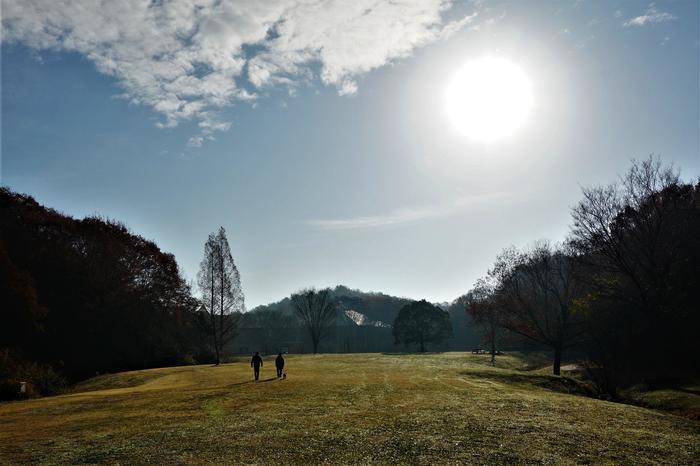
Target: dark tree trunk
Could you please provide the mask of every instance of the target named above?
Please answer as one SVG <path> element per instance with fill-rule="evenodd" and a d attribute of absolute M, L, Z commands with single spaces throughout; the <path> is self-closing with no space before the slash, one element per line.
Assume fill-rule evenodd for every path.
<path fill-rule="evenodd" d="M 556 347 L 554 351 L 553 373 L 555 375 L 560 375 L 560 374 L 562 351 L 561 347 Z"/>
<path fill-rule="evenodd" d="M 210 317 L 211 321 L 212 331 L 213 344 L 215 352 L 215 364 L 218 365 L 220 364 L 220 358 L 216 326 L 216 317 L 214 301 L 214 276 L 213 253 L 210 257 L 211 259 L 210 264 L 211 262 L 211 298 Z"/>
<path fill-rule="evenodd" d="M 496 347 L 495 340 L 495 329 L 493 325 L 491 327 L 490 343 L 491 341 L 491 366 L 495 366 Z"/>
<path fill-rule="evenodd" d="M 224 333 L 224 289 L 223 256 L 221 253 L 220 258 L 220 268 L 221 272 L 220 281 L 220 304 L 219 327 L 219 335 L 218 339 L 219 347 L 217 350 L 217 365 L 221 364 L 220 363 L 220 354 L 223 349 Z"/>

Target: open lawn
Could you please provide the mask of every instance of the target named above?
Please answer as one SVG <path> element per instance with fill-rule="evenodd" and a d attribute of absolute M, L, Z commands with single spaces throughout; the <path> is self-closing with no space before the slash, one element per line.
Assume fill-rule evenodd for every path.
<path fill-rule="evenodd" d="M 485 463 L 577 463 L 700 464 L 700 423 L 687 418 L 639 407 L 607 402 L 567 393 L 577 387 L 571 380 L 521 370 L 525 365 L 515 356 L 500 356 L 497 368 L 488 367 L 488 356 L 451 353 L 420 355 L 355 354 L 287 356 L 288 380 L 275 380 L 273 358 L 266 358 L 260 383 L 254 383 L 247 360 L 220 366 L 195 366 L 158 369 L 103 376 L 81 384 L 74 393 L 55 397 L 0 404 L 0 464 L 27 463 L 178 463 L 182 464 L 221 463 Z"/>

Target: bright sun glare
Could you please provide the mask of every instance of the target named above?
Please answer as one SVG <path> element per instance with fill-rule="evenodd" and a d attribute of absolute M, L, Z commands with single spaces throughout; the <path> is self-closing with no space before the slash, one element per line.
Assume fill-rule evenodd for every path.
<path fill-rule="evenodd" d="M 488 142 L 497 140 L 512 134 L 525 123 L 530 113 L 533 102 L 532 84 L 529 79 L 517 65 L 503 58 L 482 58 L 467 63 L 454 75 L 445 92 L 446 111 L 453 126 L 471 139 Z"/>

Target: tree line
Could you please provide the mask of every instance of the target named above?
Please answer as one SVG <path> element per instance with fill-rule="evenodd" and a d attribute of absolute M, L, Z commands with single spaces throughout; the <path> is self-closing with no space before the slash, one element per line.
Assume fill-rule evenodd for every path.
<path fill-rule="evenodd" d="M 572 210 L 571 234 L 561 245 L 540 241 L 525 249 L 506 248 L 467 294 L 443 306 L 375 293 L 364 293 L 343 287 L 301 290 L 277 303 L 246 312 L 240 277 L 223 227 L 207 237 L 197 278 L 198 296 L 184 278 L 173 257 L 116 221 L 94 216 L 78 220 L 41 206 L 33 198 L 0 188 L 0 289 L 2 296 L 0 335 L 0 398 L 5 386 L 15 391 L 17 380 L 30 380 L 45 394 L 66 383 L 100 373 L 170 365 L 225 361 L 224 356 L 246 349 L 235 341 L 249 341 L 253 350 L 276 351 L 305 339 L 312 351 L 445 350 L 455 343 L 475 342 L 474 323 L 479 327 L 494 359 L 499 349 L 524 347 L 526 341 L 535 348 L 551 350 L 553 373 L 559 375 L 565 358 L 580 360 L 602 394 L 614 396 L 619 388 L 637 383 L 662 384 L 699 375 L 700 347 L 696 333 L 700 319 L 700 183 L 684 183 L 673 169 L 651 158 L 633 163 L 628 173 L 611 185 L 583 190 L 583 198 Z M 368 320 L 361 327 L 353 316 Z M 307 351 L 302 344 L 288 349 Z"/>
<path fill-rule="evenodd" d="M 235 319 L 237 326 L 224 343 L 228 344 L 226 353 L 244 353 L 254 348 L 270 354 L 282 351 L 303 352 L 309 350 L 315 354 L 323 350 L 327 352 L 351 352 L 359 347 L 363 352 L 394 351 L 413 349 L 423 352 L 429 350 L 445 350 L 447 341 L 454 334 L 449 312 L 424 300 L 418 301 L 404 300 L 405 304 L 399 309 L 393 321 L 380 327 L 372 325 L 358 325 L 344 317 L 344 308 L 341 299 L 334 295 L 334 290 L 330 288 L 321 289 L 307 288 L 294 293 L 289 297 L 290 314 L 279 310 L 261 309 L 238 315 Z M 234 342 L 238 342 L 238 347 L 234 346 Z"/>
<path fill-rule="evenodd" d="M 75 219 L 39 205 L 33 198 L 0 187 L 0 293 L 2 297 L 0 333 L 0 381 L 33 380 L 47 392 L 53 391 L 49 381 L 64 377 L 75 380 L 100 373 L 183 363 L 192 358 L 206 357 L 206 324 L 172 254 L 164 253 L 152 242 L 132 233 L 121 223 L 97 217 Z"/>
<path fill-rule="evenodd" d="M 311 352 L 315 351 L 332 352 L 371 352 L 415 350 L 421 346 L 417 342 L 406 345 L 395 338 L 394 330 L 397 317 L 406 306 L 414 304 L 415 300 L 392 296 L 376 292 L 365 292 L 340 285 L 332 288 L 319 289 L 309 288 L 300 290 L 277 302 L 257 307 L 241 316 L 238 336 L 229 346 L 229 351 L 242 352 L 253 347 L 266 352 L 285 350 L 296 352 Z M 450 304 L 430 305 L 446 312 L 452 330 L 437 342 L 425 342 L 431 350 L 469 350 L 479 343 L 480 337 L 465 312 L 461 297 Z M 322 328 L 313 323 L 310 307 L 316 300 L 330 304 L 327 314 L 328 318 Z M 316 327 L 313 335 L 309 332 L 308 327 Z M 352 316 L 361 318 L 353 320 Z"/>
<path fill-rule="evenodd" d="M 582 199 L 572 210 L 571 234 L 563 244 L 555 245 L 541 241 L 526 249 L 507 248 L 498 255 L 493 266 L 466 296 L 465 309 L 480 325 L 493 354 L 498 345 L 517 335 L 552 351 L 553 374 L 559 374 L 563 355 L 567 352 L 583 360 L 585 369 L 602 394 L 615 396 L 620 388 L 640 383 L 662 385 L 696 377 L 700 369 L 700 340 L 697 336 L 700 320 L 700 183 L 684 183 L 672 167 L 663 165 L 658 158 L 651 157 L 642 161 L 633 161 L 630 170 L 617 182 L 606 186 L 584 189 Z"/>

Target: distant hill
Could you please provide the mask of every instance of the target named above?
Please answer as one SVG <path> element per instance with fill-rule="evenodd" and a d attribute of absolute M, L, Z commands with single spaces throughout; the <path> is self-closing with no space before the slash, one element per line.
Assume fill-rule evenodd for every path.
<path fill-rule="evenodd" d="M 396 317 L 403 306 L 412 302 L 410 298 L 392 296 L 381 292 L 367 292 L 341 285 L 331 288 L 331 295 L 342 311 L 338 317 L 337 325 L 341 326 L 346 325 L 367 326 L 387 328 L 392 326 Z M 450 303 L 444 302 L 435 304 L 449 313 L 453 328 L 453 337 L 449 342 L 450 349 L 468 349 L 480 346 L 481 338 L 478 330 L 472 323 L 465 311 L 463 297 L 459 297 Z M 258 306 L 249 312 L 249 318 L 266 311 L 280 312 L 286 315 L 294 316 L 294 311 L 290 299 L 287 297 L 279 301 L 265 305 Z"/>
<path fill-rule="evenodd" d="M 331 289 L 331 296 L 343 312 L 339 316 L 338 325 L 351 325 L 390 326 L 401 308 L 412 301 L 411 299 L 393 296 L 378 292 L 366 292 L 341 285 Z M 261 311 L 278 311 L 290 315 L 295 314 L 289 297 L 267 305 L 258 306 L 249 312 L 254 313 Z"/>

